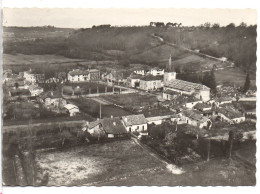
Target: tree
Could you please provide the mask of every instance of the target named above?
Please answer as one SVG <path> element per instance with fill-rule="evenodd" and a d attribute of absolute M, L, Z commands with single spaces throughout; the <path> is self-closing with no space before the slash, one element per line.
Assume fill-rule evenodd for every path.
<path fill-rule="evenodd" d="M 249 90 L 250 86 L 250 80 L 249 73 L 247 73 L 247 74 L 244 86 L 243 91 L 245 93 Z"/>
<path fill-rule="evenodd" d="M 221 26 L 217 23 L 214 23 L 212 26 L 212 28 L 216 29 L 220 27 Z"/>
<path fill-rule="evenodd" d="M 226 27 L 229 28 L 234 28 L 235 26 L 235 24 L 233 23 L 228 24 Z"/>
<path fill-rule="evenodd" d="M 240 27 L 245 27 L 246 29 L 247 25 L 245 22 L 241 22 L 239 26 Z"/>
<path fill-rule="evenodd" d="M 212 69 L 210 73 L 206 72 L 204 75 L 202 82 L 203 84 L 209 87 L 214 94 L 216 93 L 216 81 L 214 71 L 214 69 Z"/>

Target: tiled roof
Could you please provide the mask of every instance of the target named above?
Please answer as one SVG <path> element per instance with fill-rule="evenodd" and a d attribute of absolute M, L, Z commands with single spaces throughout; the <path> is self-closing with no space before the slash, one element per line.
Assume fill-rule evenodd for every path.
<path fill-rule="evenodd" d="M 197 103 L 194 107 L 195 109 L 202 110 L 205 108 L 211 108 L 211 105 L 210 104 L 202 103 Z"/>
<path fill-rule="evenodd" d="M 146 118 L 148 122 L 161 120 L 166 119 L 175 118 L 179 118 L 180 116 L 176 114 L 171 115 L 159 116 L 154 117 L 150 117 Z"/>
<path fill-rule="evenodd" d="M 146 124 L 147 122 L 147 121 L 144 115 L 142 114 L 138 114 L 140 115 L 133 115 L 123 116 L 122 118 L 126 126 L 138 125 L 142 124 Z"/>
<path fill-rule="evenodd" d="M 159 76 L 147 75 L 148 76 L 143 76 L 139 79 L 146 81 L 160 80 L 164 79 L 163 78 L 163 76 Z"/>
<path fill-rule="evenodd" d="M 183 110 L 183 114 L 187 117 L 193 120 L 195 120 L 202 123 L 206 122 L 206 121 L 209 119 L 205 117 L 200 114 L 200 112 L 193 110 Z"/>
<path fill-rule="evenodd" d="M 168 94 L 173 95 L 177 95 L 181 93 L 175 91 L 169 90 L 168 89 L 162 92 Z"/>
<path fill-rule="evenodd" d="M 170 81 L 165 83 L 164 86 L 180 90 L 189 92 L 195 90 L 202 90 L 206 89 L 209 90 L 209 88 L 208 87 L 201 84 L 195 83 L 190 82 L 177 79 Z"/>
<path fill-rule="evenodd" d="M 116 118 L 108 118 L 102 119 L 95 121 L 91 122 L 88 124 L 88 128 L 90 129 L 100 124 L 101 124 L 103 128 L 106 133 L 115 134 L 123 134 L 127 133 L 127 131 L 124 126 L 122 122 L 119 117 L 114 117 Z"/>
<path fill-rule="evenodd" d="M 72 76 L 77 75 L 88 75 L 89 73 L 98 72 L 100 71 L 96 69 L 90 69 L 86 70 L 76 69 L 77 70 L 73 70 L 68 73 L 68 74 Z"/>
<path fill-rule="evenodd" d="M 242 112 L 238 111 L 238 110 L 231 106 L 227 107 L 223 107 L 218 109 L 218 112 L 226 116 L 227 118 L 232 119 L 236 118 L 243 117 L 243 116 Z"/>

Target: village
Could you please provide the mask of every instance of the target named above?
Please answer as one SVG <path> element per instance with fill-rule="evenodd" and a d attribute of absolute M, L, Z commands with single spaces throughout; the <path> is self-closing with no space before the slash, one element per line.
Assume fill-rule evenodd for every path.
<path fill-rule="evenodd" d="M 218 150 L 224 142 L 230 142 L 231 132 L 234 133 L 234 142 L 255 141 L 256 133 L 255 125 L 256 121 L 256 91 L 248 89 L 245 93 L 234 86 L 216 85 L 216 91 L 205 85 L 177 79 L 175 69 L 170 55 L 164 69 L 158 68 L 143 69 L 138 67 L 132 72 L 124 72 L 113 69 L 109 72 L 105 72 L 99 69 L 89 68 L 74 68 L 67 72 L 55 72 L 55 76 L 46 78 L 44 73 L 40 73 L 32 69 L 16 74 L 9 69 L 3 71 L 3 126 L 3 132 L 6 137 L 18 139 L 19 144 L 19 150 L 23 149 L 23 156 L 32 145 L 27 141 L 31 139 L 35 144 L 33 149 L 45 149 L 49 147 L 67 149 L 77 146 L 99 144 L 107 146 L 106 142 L 117 142 L 123 146 L 133 141 L 150 152 L 155 153 L 159 158 L 175 165 L 188 164 L 216 157 L 232 155 L 228 152 L 230 144 L 226 145 L 223 152 Z M 28 154 L 22 157 L 18 155 L 14 160 L 17 166 L 22 169 L 20 160 L 27 160 Z M 46 173 L 41 172 L 41 183 L 36 183 L 33 179 L 27 180 L 27 184 L 44 184 Z M 191 140 L 196 139 L 200 146 L 208 147 L 203 152 Z M 217 143 L 217 151 L 209 146 L 208 140 Z M 30 167 L 25 167 L 24 171 L 30 171 Z M 209 149 L 213 149 L 211 155 Z M 22 180 L 19 184 L 25 184 Z"/>

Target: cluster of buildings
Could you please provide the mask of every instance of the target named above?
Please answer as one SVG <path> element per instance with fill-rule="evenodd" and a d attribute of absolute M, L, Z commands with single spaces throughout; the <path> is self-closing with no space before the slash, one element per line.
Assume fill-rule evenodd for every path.
<path fill-rule="evenodd" d="M 152 124 L 159 125 L 166 121 L 176 122 L 178 124 L 186 124 L 200 128 L 204 128 L 210 130 L 212 127 L 213 122 L 217 121 L 232 124 L 240 123 L 245 121 L 245 115 L 242 111 L 237 109 L 233 104 L 236 99 L 234 95 L 226 96 L 225 95 L 211 99 L 210 92 L 210 88 L 204 85 L 176 79 L 176 73 L 171 63 L 171 56 L 170 58 L 166 70 L 156 69 L 151 69 L 150 71 L 138 70 L 125 79 L 124 78 L 123 74 L 119 74 L 115 71 L 105 75 L 103 79 L 114 84 L 127 82 L 129 87 L 135 87 L 146 91 L 155 90 L 159 91 L 155 94 L 161 94 L 162 98 L 160 105 L 169 108 L 172 112 L 172 114 L 160 116 L 148 117 L 147 118 L 142 114 L 125 116 L 121 117 L 101 119 L 93 122 L 88 122 L 84 125 L 83 130 L 88 132 L 93 135 L 97 134 L 101 134 L 101 132 L 109 138 L 113 138 L 123 136 L 130 132 L 137 132 L 141 135 L 147 135 L 148 124 Z"/>

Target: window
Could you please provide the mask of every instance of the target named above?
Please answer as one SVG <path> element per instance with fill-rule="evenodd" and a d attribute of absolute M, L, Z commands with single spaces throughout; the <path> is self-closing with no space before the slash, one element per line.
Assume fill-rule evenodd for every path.
<path fill-rule="evenodd" d="M 137 129 L 139 129 L 139 126 L 137 126 Z"/>

